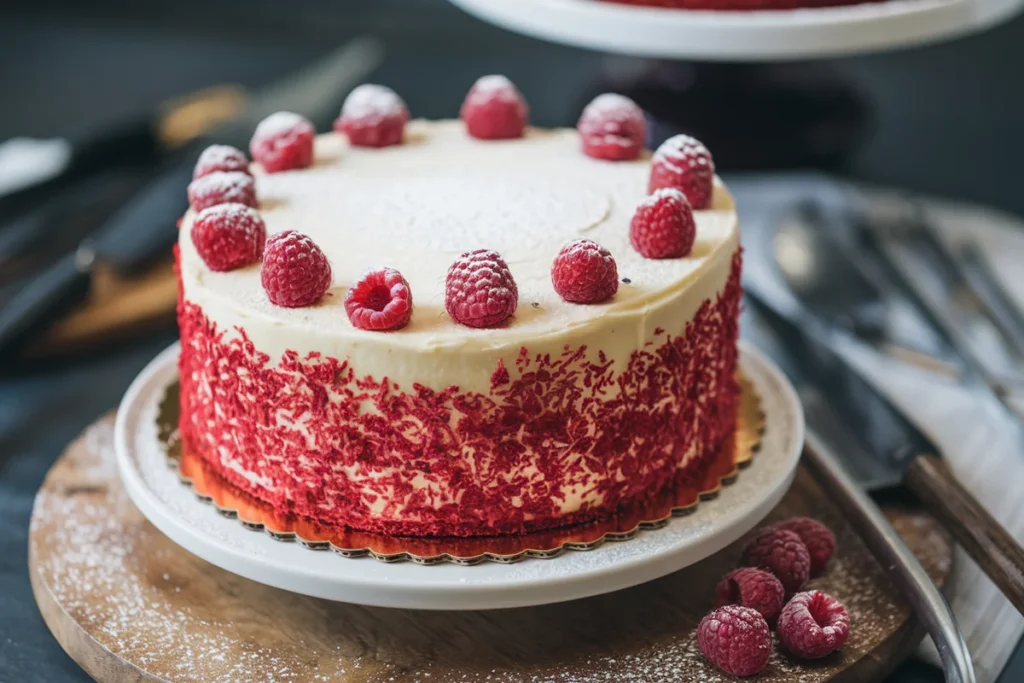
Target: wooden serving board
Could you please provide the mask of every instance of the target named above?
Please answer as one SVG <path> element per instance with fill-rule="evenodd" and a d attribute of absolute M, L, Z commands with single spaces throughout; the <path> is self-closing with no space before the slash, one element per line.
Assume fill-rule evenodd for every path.
<path fill-rule="evenodd" d="M 619 683 L 714 682 L 736 680 L 707 665 L 695 644 L 695 625 L 712 606 L 714 587 L 721 576 L 736 566 L 742 541 L 693 566 L 647 584 L 608 595 L 541 607 L 484 612 L 431 612 L 362 607 L 309 598 L 258 584 L 219 569 L 183 551 L 146 521 L 129 500 L 117 475 L 112 442 L 112 415 L 90 427 L 54 465 L 36 499 L 31 523 L 29 561 L 33 589 L 43 617 L 62 646 L 89 674 L 101 682 L 156 681 L 261 681 L 369 683 Z M 791 490 L 769 519 L 798 515 L 817 516 L 837 531 L 838 550 L 827 575 L 810 583 L 842 599 L 852 616 L 852 636 L 842 652 L 810 665 L 775 652 L 766 671 L 751 680 L 775 683 L 875 682 L 913 650 L 922 635 L 908 608 L 879 566 L 808 474 L 801 469 Z M 950 571 L 951 545 L 932 518 L 908 509 L 891 508 L 886 511 L 933 578 L 941 584 Z M 337 557 L 338 562 L 375 562 Z"/>

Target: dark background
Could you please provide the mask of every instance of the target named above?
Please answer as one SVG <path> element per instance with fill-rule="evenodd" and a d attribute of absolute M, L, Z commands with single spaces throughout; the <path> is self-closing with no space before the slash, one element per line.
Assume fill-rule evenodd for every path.
<path fill-rule="evenodd" d="M 372 80 L 390 85 L 404 97 L 415 116 L 454 117 L 465 92 L 476 76 L 503 72 L 519 85 L 530 101 L 533 122 L 540 125 L 573 125 L 585 93 L 605 74 L 637 66 L 634 61 L 536 41 L 489 27 L 439 0 L 178 0 L 174 2 L 42 0 L 16 3 L 0 1 L 0 141 L 15 135 L 51 136 L 104 123 L 206 85 L 233 82 L 255 87 L 280 77 L 362 33 L 384 39 L 387 59 Z M 1024 216 L 1024 138 L 1019 130 L 1024 118 L 1024 18 L 985 33 L 935 46 L 826 62 L 827 66 L 860 91 L 874 114 L 868 138 L 842 170 L 844 176 L 989 204 Z M 74 681 L 87 679 L 50 636 L 32 601 L 26 570 L 26 537 L 32 499 L 51 461 L 84 426 L 115 405 L 133 376 L 175 336 L 172 331 L 84 358 L 0 374 L 0 682 Z M 941 681 L 941 674 L 925 665 L 909 663 L 892 678 L 901 683 Z M 1024 658 L 1019 650 L 1000 683 L 1024 680 Z"/>

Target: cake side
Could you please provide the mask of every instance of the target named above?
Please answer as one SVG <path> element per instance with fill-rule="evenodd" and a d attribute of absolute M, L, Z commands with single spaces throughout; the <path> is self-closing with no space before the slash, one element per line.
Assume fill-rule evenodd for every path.
<path fill-rule="evenodd" d="M 736 380 L 740 259 L 737 251 L 731 258 L 728 281 L 714 298 L 705 302 L 677 335 L 663 331 L 636 351 L 621 369 L 598 353 L 591 360 L 585 346 L 565 347 L 560 354 L 533 353 L 524 345 L 511 363 L 495 362 L 487 393 L 462 391 L 453 385 L 439 392 L 418 384 L 406 390 L 389 380 L 360 374 L 344 359 L 287 353 L 276 363 L 242 335 L 227 335 L 186 300 L 179 311 L 183 344 L 181 364 L 184 445 L 197 451 L 230 482 L 278 508 L 328 523 L 398 535 L 474 535 L 518 532 L 578 522 L 640 502 L 668 487 L 693 481 L 717 457 L 730 457 L 738 400 Z"/>

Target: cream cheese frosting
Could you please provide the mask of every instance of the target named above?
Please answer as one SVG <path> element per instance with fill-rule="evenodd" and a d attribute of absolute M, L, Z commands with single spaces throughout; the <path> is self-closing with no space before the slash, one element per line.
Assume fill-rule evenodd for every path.
<path fill-rule="evenodd" d="M 266 175 L 254 166 L 260 208 L 269 235 L 289 228 L 309 235 L 325 252 L 334 271 L 331 289 L 316 306 L 289 310 L 271 304 L 260 284 L 259 264 L 223 274 L 208 270 L 189 239 L 194 212 L 186 214 L 179 236 L 184 297 L 223 330 L 243 329 L 256 348 L 277 360 L 289 349 L 303 356 L 311 352 L 348 359 L 360 373 L 390 379 L 406 389 L 417 383 L 439 390 L 456 384 L 465 390 L 486 392 L 498 359 L 509 365 L 527 340 L 532 351 L 557 353 L 566 345 L 584 345 L 624 365 L 631 353 L 655 337 L 657 327 L 678 335 L 701 304 L 723 290 L 738 243 L 738 226 L 733 199 L 717 178 L 711 209 L 695 212 L 697 235 L 692 254 L 682 259 L 650 260 L 639 255 L 629 243 L 629 224 L 635 208 L 646 197 L 651 156 L 628 162 L 599 161 L 583 155 L 577 131 L 528 129 L 524 140 L 482 141 L 467 136 L 461 121 L 409 121 L 403 145 L 379 149 L 351 148 L 342 134 L 330 133 L 317 137 L 312 168 Z M 478 248 L 495 249 L 506 259 L 520 291 L 517 314 L 497 329 L 474 329 L 455 323 L 444 309 L 444 282 L 448 267 L 460 253 Z M 580 237 L 594 240 L 611 251 L 623 281 L 615 297 L 603 304 L 581 305 L 565 302 L 555 293 L 550 280 L 551 261 L 565 244 Z M 400 270 L 412 288 L 414 306 L 410 325 L 392 333 L 353 328 L 342 305 L 346 291 L 369 266 L 388 266 Z"/>

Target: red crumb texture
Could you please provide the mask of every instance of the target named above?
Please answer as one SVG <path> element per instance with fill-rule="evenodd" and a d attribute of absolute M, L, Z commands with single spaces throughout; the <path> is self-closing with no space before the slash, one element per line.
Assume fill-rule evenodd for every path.
<path fill-rule="evenodd" d="M 275 360 L 256 349 L 241 330 L 230 334 L 210 323 L 198 306 L 182 300 L 178 314 L 181 331 L 181 431 L 185 443 L 228 481 L 285 514 L 301 515 L 320 522 L 393 535 L 434 536 L 496 535 L 547 529 L 595 519 L 644 500 L 673 485 L 693 482 L 729 447 L 735 429 L 739 397 L 736 375 L 741 258 L 737 251 L 727 285 L 715 301 L 707 300 L 679 335 L 635 352 L 626 367 L 616 367 L 600 353 L 588 355 L 585 347 L 566 348 L 560 356 L 533 354 L 523 347 L 514 362 L 496 367 L 487 394 L 462 391 L 455 385 L 439 391 L 424 386 L 400 387 L 387 379 L 362 375 L 345 360 L 290 352 Z M 567 515 L 561 511 L 565 487 L 585 483 L 604 496 L 602 506 Z M 221 463 L 224 453 L 250 478 Z M 685 469 L 677 467 L 691 447 L 695 450 Z M 544 476 L 526 476 L 536 467 Z M 624 475 L 593 477 L 592 472 Z M 292 421 L 302 417 L 301 431 Z"/>

